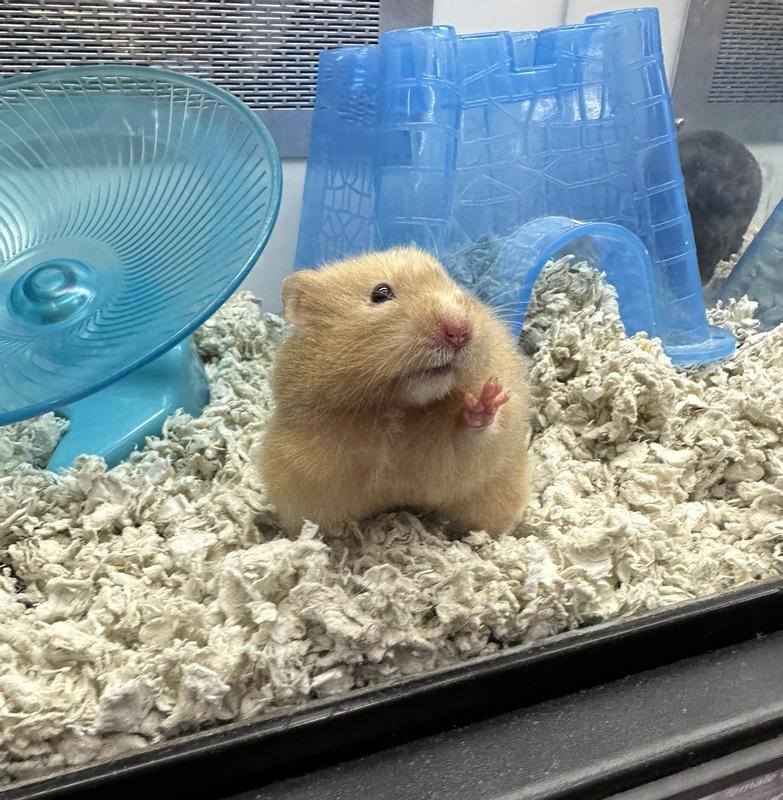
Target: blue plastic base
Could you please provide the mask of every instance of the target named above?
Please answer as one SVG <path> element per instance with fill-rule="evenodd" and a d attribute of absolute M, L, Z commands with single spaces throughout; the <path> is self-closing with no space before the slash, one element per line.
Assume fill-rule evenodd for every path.
<path fill-rule="evenodd" d="M 137 447 L 143 446 L 146 437 L 160 434 L 166 419 L 180 408 L 194 416 L 201 413 L 209 398 L 208 384 L 202 363 L 190 339 L 186 339 L 163 355 L 106 388 L 56 412 L 69 420 L 69 428 L 48 462 L 48 469 L 53 471 L 71 466 L 77 457 L 84 454 L 102 456 L 111 468 L 128 456 Z"/>
<path fill-rule="evenodd" d="M 717 361 L 732 356 L 736 350 L 736 338 L 729 330 L 713 326 L 707 325 L 707 339 L 687 344 L 677 344 L 663 342 L 665 352 L 676 366 L 683 367 L 692 367 Z"/>

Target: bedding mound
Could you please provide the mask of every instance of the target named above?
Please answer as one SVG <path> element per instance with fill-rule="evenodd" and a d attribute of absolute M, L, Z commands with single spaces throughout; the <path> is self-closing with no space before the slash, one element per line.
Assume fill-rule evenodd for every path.
<path fill-rule="evenodd" d="M 627 617 L 783 574 L 783 417 L 779 409 L 783 376 L 783 326 L 765 334 L 754 333 L 753 303 L 744 299 L 710 311 L 712 322 L 735 330 L 741 345 L 732 360 L 687 372 L 675 371 L 656 340 L 625 338 L 613 291 L 589 265 L 564 259 L 548 266 L 537 285 L 524 339 L 536 351 L 531 364 L 537 492 L 517 535 L 494 540 L 480 532 L 450 541 L 434 520 L 396 512 L 332 533 L 307 525 L 296 539 L 281 534 L 251 462 L 271 409 L 269 370 L 286 325 L 246 293 L 238 296 L 194 335 L 211 384 L 211 402 L 197 420 L 180 413 L 168 420 L 163 435 L 111 471 L 98 458 L 84 457 L 58 477 L 42 469 L 67 424 L 50 414 L 0 430 L 0 783 L 115 756 L 218 722 L 251 718 L 288 706 L 425 671 L 608 618 Z"/>

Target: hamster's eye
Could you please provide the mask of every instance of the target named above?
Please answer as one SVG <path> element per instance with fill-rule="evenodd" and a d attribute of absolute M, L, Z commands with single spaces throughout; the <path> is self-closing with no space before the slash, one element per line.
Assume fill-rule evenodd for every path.
<path fill-rule="evenodd" d="M 380 283 L 371 292 L 370 298 L 373 303 L 382 303 L 395 297 L 395 294 L 391 286 L 385 283 Z"/>

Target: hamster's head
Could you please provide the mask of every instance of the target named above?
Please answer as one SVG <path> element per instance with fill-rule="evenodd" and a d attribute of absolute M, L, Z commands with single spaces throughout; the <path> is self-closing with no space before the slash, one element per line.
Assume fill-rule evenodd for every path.
<path fill-rule="evenodd" d="M 423 406 L 446 397 L 458 384 L 460 375 L 484 357 L 487 330 L 492 314 L 478 300 L 458 286 L 435 258 L 417 248 L 405 247 L 360 256 L 312 270 L 297 271 L 283 282 L 284 317 L 299 327 L 296 336 L 300 366 L 323 392 L 332 387 L 353 396 L 357 404 L 395 404 Z"/>

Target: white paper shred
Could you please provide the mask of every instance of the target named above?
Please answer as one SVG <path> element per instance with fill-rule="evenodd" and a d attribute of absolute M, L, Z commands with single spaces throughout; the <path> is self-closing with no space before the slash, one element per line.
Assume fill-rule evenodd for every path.
<path fill-rule="evenodd" d="M 108 758 L 218 722 L 252 718 L 278 708 L 425 671 L 607 618 L 633 615 L 725 591 L 783 573 L 783 326 L 763 335 L 754 332 L 753 303 L 743 299 L 710 312 L 712 322 L 732 328 L 742 343 L 734 359 L 690 372 L 675 371 L 656 340 L 624 337 L 613 290 L 590 268 L 563 258 L 540 278 L 527 324 L 527 340 L 538 346 L 531 372 L 535 427 L 536 494 L 518 534 L 494 541 L 481 532 L 451 541 L 430 518 L 394 513 L 330 536 L 309 525 L 293 540 L 280 533 L 251 461 L 272 406 L 268 372 L 285 327 L 277 317 L 259 314 L 258 300 L 242 293 L 195 334 L 211 384 L 211 402 L 198 419 L 177 413 L 143 451 L 109 472 L 97 458 L 84 457 L 58 478 L 42 470 L 66 424 L 51 415 L 0 429 L 0 737 L 0 783 Z"/>

